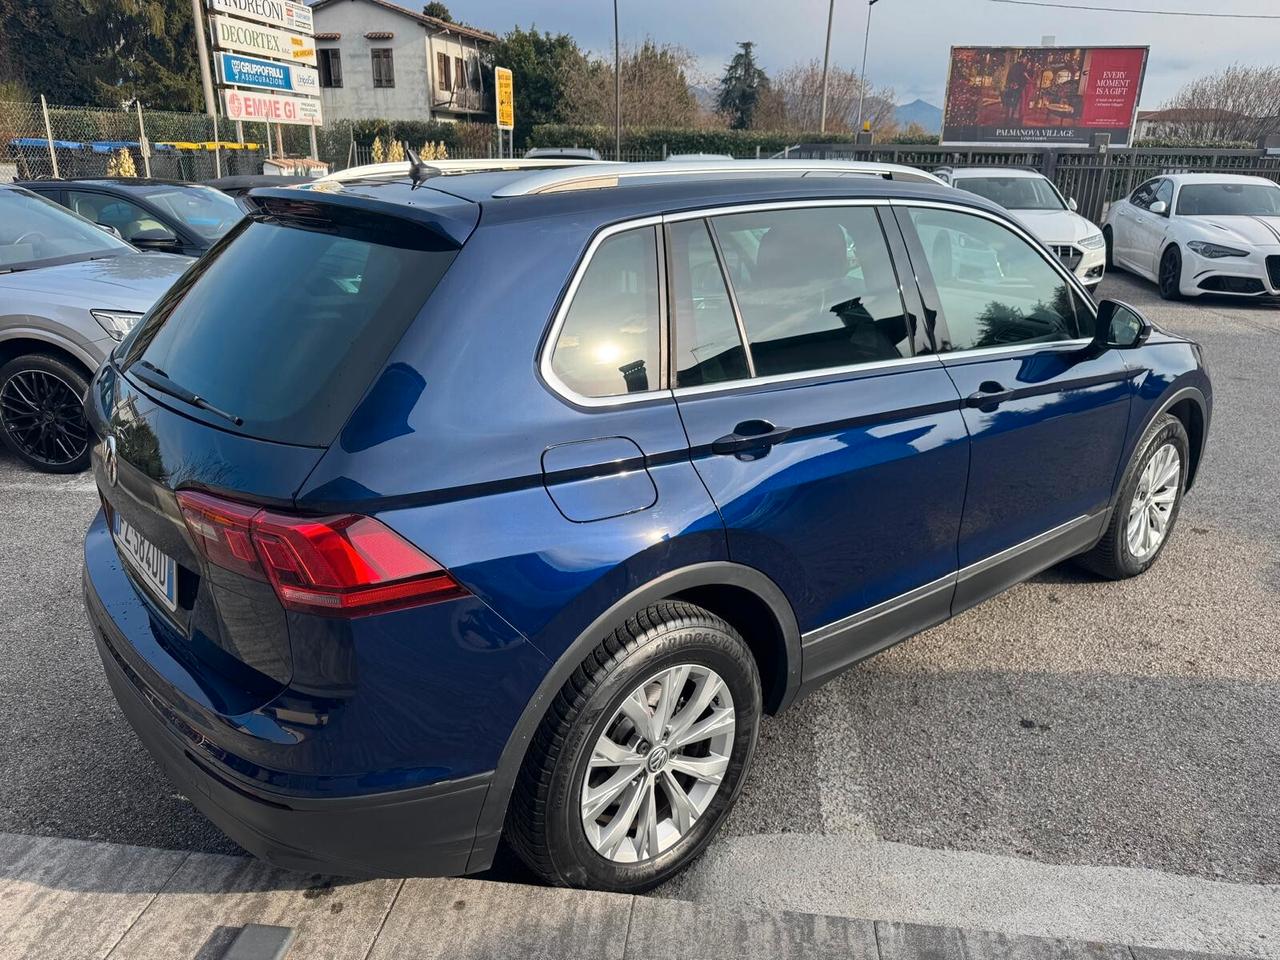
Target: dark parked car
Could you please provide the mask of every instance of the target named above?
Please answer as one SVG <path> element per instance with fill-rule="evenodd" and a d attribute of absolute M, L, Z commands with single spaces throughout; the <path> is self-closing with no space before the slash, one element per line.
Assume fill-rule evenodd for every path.
<path fill-rule="evenodd" d="M 243 212 L 233 198 L 215 188 L 185 182 L 138 178 L 43 180 L 23 182 L 22 186 L 63 205 L 91 221 L 108 228 L 140 250 L 166 252 L 196 257 L 201 255 L 238 222 Z"/>
<path fill-rule="evenodd" d="M 203 181 L 203 185 L 217 189 L 236 200 L 243 211 L 251 208 L 247 196 L 250 190 L 262 187 L 284 187 L 315 183 L 315 178 L 302 176 L 260 175 L 231 175 Z"/>
<path fill-rule="evenodd" d="M 603 166 L 347 182 L 330 192 L 264 191 L 226 245 L 193 266 L 103 366 L 87 393 L 103 507 L 85 539 L 85 596 L 107 676 L 129 721 L 184 794 L 246 849 L 284 866 L 361 875 L 453 874 L 486 869 L 502 836 L 551 883 L 629 891 L 649 889 L 686 866 L 708 844 L 740 792 L 762 721 L 854 663 L 1071 556 L 1108 579 L 1140 575 L 1160 556 L 1199 468 L 1211 414 L 1211 388 L 1196 343 L 1159 330 L 1122 303 L 1097 304 L 1054 256 L 995 204 L 895 169 L 782 163 Z M 945 230 L 989 250 L 1001 269 L 975 280 L 933 260 L 921 234 Z"/>

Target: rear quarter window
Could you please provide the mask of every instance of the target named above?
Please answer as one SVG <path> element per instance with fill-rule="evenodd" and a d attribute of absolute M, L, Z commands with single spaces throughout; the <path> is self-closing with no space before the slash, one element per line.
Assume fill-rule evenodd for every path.
<path fill-rule="evenodd" d="M 143 359 L 209 403 L 244 419 L 241 431 L 262 439 L 320 447 L 330 442 L 456 255 L 424 230 L 417 240 L 413 231 L 346 230 L 330 226 L 265 220 L 244 222 L 194 268 L 161 301 L 125 345 L 123 366 Z"/>

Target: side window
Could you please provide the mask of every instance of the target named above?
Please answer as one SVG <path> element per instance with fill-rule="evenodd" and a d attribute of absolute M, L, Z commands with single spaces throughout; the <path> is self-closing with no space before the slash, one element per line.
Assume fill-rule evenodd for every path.
<path fill-rule="evenodd" d="M 672 309 L 675 329 L 674 338 L 676 386 L 683 387 L 740 379 L 749 376 L 748 364 L 727 287 L 705 222 L 700 219 L 672 223 L 669 233 L 669 254 Z"/>
<path fill-rule="evenodd" d="M 654 227 L 643 227 L 613 235 L 602 242 L 593 255 L 575 291 L 551 357 L 551 367 L 564 384 L 577 393 L 589 397 L 609 397 L 657 389 L 660 385 L 660 326 L 657 248 Z"/>
<path fill-rule="evenodd" d="M 69 190 L 67 206 L 77 213 L 96 223 L 116 228 L 125 240 L 132 240 L 147 232 L 154 238 L 177 239 L 176 234 L 146 210 L 130 201 L 108 195 L 81 191 Z"/>
<path fill-rule="evenodd" d="M 1146 209 L 1154 199 L 1157 180 L 1151 180 L 1139 186 L 1131 195 L 1129 199 L 1130 203 L 1141 208 Z"/>
<path fill-rule="evenodd" d="M 949 210 L 913 207 L 908 209 L 936 287 L 948 336 L 940 348 L 946 351 L 1069 340 L 1077 336 L 1075 297 L 1069 283 L 1033 246 L 1005 226 L 982 217 Z"/>
<path fill-rule="evenodd" d="M 734 214 L 714 219 L 714 232 L 724 251 L 757 377 L 802 372 L 909 356 L 910 329 L 887 244 L 875 209 L 866 205 L 833 207 Z"/>

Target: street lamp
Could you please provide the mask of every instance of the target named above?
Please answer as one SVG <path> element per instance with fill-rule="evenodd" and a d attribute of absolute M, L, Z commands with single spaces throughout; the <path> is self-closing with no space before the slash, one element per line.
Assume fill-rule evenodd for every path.
<path fill-rule="evenodd" d="M 825 134 L 825 127 L 827 110 L 829 66 L 830 51 L 835 0 L 830 0 L 823 65 L 821 87 L 820 117 L 819 132 Z"/>
<path fill-rule="evenodd" d="M 868 0 L 868 7 L 862 64 L 861 77 L 859 89 L 859 97 L 857 121 L 857 132 L 861 132 L 863 128 L 863 111 L 865 92 L 867 55 L 871 22 L 872 8 L 879 0 Z"/>

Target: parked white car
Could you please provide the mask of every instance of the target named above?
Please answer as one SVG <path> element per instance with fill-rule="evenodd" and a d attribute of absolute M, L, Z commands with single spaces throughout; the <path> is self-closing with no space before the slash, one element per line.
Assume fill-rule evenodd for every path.
<path fill-rule="evenodd" d="M 1052 181 L 1035 171 L 1006 167 L 943 168 L 934 172 L 947 184 L 979 195 L 1004 207 L 1030 232 L 1050 249 L 1091 290 L 1102 280 L 1105 269 L 1105 243 L 1099 227 L 1077 213 L 1075 199 L 1065 199 Z"/>
<path fill-rule="evenodd" d="M 1103 227 L 1112 263 L 1156 282 L 1166 300 L 1197 296 L 1207 293 L 1252 297 L 1280 295 L 1280 185 L 1261 177 L 1220 174 L 1170 174 L 1145 181 L 1127 197 L 1112 204 Z"/>

